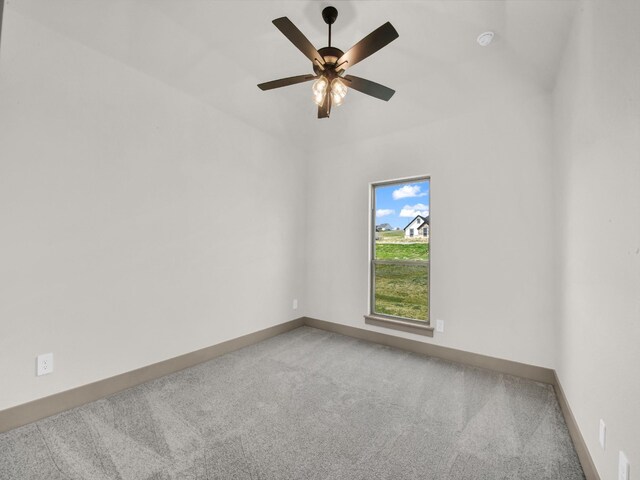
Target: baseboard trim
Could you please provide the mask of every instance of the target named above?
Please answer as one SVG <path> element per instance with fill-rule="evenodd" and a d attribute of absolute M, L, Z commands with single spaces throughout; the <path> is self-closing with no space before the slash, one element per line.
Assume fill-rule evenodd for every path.
<path fill-rule="evenodd" d="M 464 351 L 420 341 L 399 337 L 392 335 L 307 317 L 303 317 L 304 324 L 313 327 L 400 349 L 443 359 L 476 367 L 521 377 L 548 384 L 554 384 L 554 370 L 546 368 L 488 356 Z"/>
<path fill-rule="evenodd" d="M 583 436 L 579 428 L 576 420 L 570 407 L 556 371 L 554 369 L 554 387 L 558 401 L 560 405 L 563 415 L 577 454 L 580 461 L 587 480 L 600 480 L 600 478 Z"/>
<path fill-rule="evenodd" d="M 65 391 L 0 411 L 0 432 L 7 431 L 47 417 L 117 393 L 121 391 L 201 363 L 300 327 L 304 325 L 304 318 L 299 318 L 208 347 L 102 380 Z"/>

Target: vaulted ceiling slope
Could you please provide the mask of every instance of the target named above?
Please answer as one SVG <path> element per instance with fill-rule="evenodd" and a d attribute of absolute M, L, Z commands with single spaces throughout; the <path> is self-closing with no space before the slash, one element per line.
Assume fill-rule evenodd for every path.
<path fill-rule="evenodd" d="M 3 18 L 4 6 L 5 2 L 4 0 L 0 0 L 0 48 L 2 44 L 2 32 Z M 1 49 L 0 51 L 1 53 Z"/>
<path fill-rule="evenodd" d="M 326 144 L 327 134 L 335 145 L 442 120 L 490 106 L 496 98 L 516 98 L 552 91 L 571 23 L 580 2 L 573 0 L 509 0 L 505 1 L 449 0 L 410 1 L 265 1 L 141 0 L 11 0 L 6 6 L 83 45 L 169 85 L 273 135 L 306 149 Z M 311 65 L 270 22 L 276 17 L 288 16 L 318 48 L 326 43 L 326 26 L 321 17 L 321 9 L 330 4 L 337 6 L 340 15 L 333 29 L 333 44 L 345 50 L 385 21 L 391 21 L 401 37 L 349 72 L 390 86 L 398 92 L 388 104 L 350 90 L 344 104 L 335 110 L 329 121 L 318 122 L 308 83 L 277 91 L 261 92 L 255 84 L 272 79 L 311 72 Z M 474 39 L 486 29 L 497 33 L 493 45 L 480 48 Z"/>

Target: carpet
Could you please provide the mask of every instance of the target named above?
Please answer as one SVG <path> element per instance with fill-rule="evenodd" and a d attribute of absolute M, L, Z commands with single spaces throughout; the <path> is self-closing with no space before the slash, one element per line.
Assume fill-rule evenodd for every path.
<path fill-rule="evenodd" d="M 305 326 L 205 363 L 0 435 L 0 480 L 146 480 L 281 479 L 354 480 L 365 479 L 502 480 L 585 479 L 552 387 L 541 383 L 414 354 Z"/>

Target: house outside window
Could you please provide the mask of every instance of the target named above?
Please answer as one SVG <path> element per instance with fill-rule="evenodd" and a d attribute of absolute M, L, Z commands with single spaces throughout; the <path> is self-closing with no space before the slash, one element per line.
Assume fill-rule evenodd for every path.
<path fill-rule="evenodd" d="M 370 274 L 370 310 L 368 318 L 380 318 L 390 321 L 410 322 L 421 325 L 429 325 L 429 293 L 430 271 L 429 267 L 430 253 L 429 240 L 430 218 L 430 177 L 420 177 L 371 184 L 372 212 Z M 392 227 L 382 231 L 381 225 Z"/>

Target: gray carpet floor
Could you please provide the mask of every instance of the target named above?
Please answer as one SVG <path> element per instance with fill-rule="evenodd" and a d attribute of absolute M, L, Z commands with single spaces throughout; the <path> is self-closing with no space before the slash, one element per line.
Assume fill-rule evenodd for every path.
<path fill-rule="evenodd" d="M 90 480 L 337 479 L 456 479 L 566 479 L 585 479 L 551 386 L 422 356 L 307 327 L 303 327 L 203 364 L 0 435 L 0 480 Z"/>

